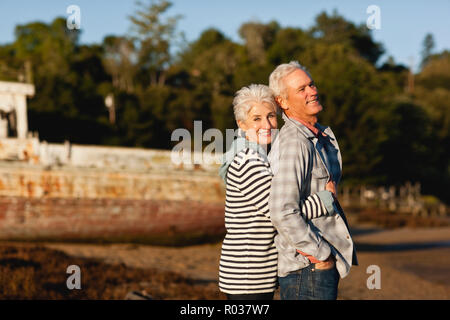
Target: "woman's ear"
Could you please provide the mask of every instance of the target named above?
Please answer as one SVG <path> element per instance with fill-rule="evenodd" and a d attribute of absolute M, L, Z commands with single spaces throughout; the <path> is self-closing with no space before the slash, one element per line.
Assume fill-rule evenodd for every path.
<path fill-rule="evenodd" d="M 277 96 L 276 95 L 275 100 L 280 108 L 284 110 L 288 110 L 289 108 L 286 103 L 285 99 L 282 98 L 282 96 Z"/>
<path fill-rule="evenodd" d="M 244 124 L 246 123 L 240 120 L 238 120 L 236 121 L 238 126 L 241 130 L 245 131 L 247 130 L 247 126 Z"/>

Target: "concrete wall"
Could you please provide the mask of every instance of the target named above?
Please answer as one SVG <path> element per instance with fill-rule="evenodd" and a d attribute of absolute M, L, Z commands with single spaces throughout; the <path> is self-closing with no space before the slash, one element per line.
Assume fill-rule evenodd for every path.
<path fill-rule="evenodd" d="M 37 136 L 33 137 L 31 136 L 25 139 L 10 138 L 0 139 L 0 162 L 5 160 L 44 166 L 51 167 L 92 168 L 121 171 L 180 171 L 184 172 L 195 171 L 204 171 L 216 174 L 219 166 L 215 161 L 206 161 L 201 164 L 194 164 L 194 157 L 202 153 L 190 153 L 187 158 L 181 159 L 179 154 L 171 151 L 139 148 L 115 147 L 71 144 L 68 142 L 59 144 L 40 141 Z M 222 155 L 218 154 L 216 158 L 220 160 Z"/>

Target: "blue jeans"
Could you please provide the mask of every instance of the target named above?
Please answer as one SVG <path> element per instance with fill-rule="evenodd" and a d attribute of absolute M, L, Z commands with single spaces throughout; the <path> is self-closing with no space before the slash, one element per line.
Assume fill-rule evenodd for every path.
<path fill-rule="evenodd" d="M 329 269 L 316 269 L 314 264 L 310 264 L 309 266 L 291 273 L 284 277 L 279 277 L 280 294 L 281 300 L 336 300 L 337 298 L 338 285 L 339 281 L 339 274 L 335 266 Z"/>

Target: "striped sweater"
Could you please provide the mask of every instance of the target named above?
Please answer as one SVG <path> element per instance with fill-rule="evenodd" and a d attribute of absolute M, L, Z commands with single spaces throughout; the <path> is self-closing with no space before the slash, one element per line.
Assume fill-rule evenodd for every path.
<path fill-rule="evenodd" d="M 249 148 L 245 148 L 238 153 L 228 168 L 226 180 L 225 224 L 227 232 L 222 245 L 219 269 L 219 287 L 222 292 L 229 294 L 251 294 L 271 292 L 275 291 L 277 284 L 277 252 L 274 242 L 276 231 L 272 224 L 270 219 L 268 202 L 272 177 L 269 163 L 260 154 Z M 329 213 L 318 194 L 313 194 L 301 203 L 302 215 L 307 220 Z"/>

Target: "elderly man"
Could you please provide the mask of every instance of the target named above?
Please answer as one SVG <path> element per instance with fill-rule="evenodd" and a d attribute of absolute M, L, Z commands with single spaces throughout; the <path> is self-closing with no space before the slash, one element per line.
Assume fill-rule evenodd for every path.
<path fill-rule="evenodd" d="M 332 181 L 336 189 L 341 176 L 342 161 L 337 141 L 331 129 L 317 123 L 317 116 L 323 108 L 319 101 L 317 89 L 309 73 L 296 60 L 286 64 L 279 65 L 270 75 L 269 84 L 283 113 L 284 124 L 273 144 L 269 159 L 274 176 L 272 182 L 269 203 L 271 220 L 278 232 L 275 241 L 278 252 L 278 271 L 281 299 L 336 299 L 339 276 L 343 278 L 348 274 L 352 264 L 357 265 L 356 255 L 345 216 L 336 199 L 333 204 L 336 214 L 323 216 L 313 220 L 307 220 L 300 215 L 299 203 L 310 195 L 326 189 L 326 185 Z"/>

